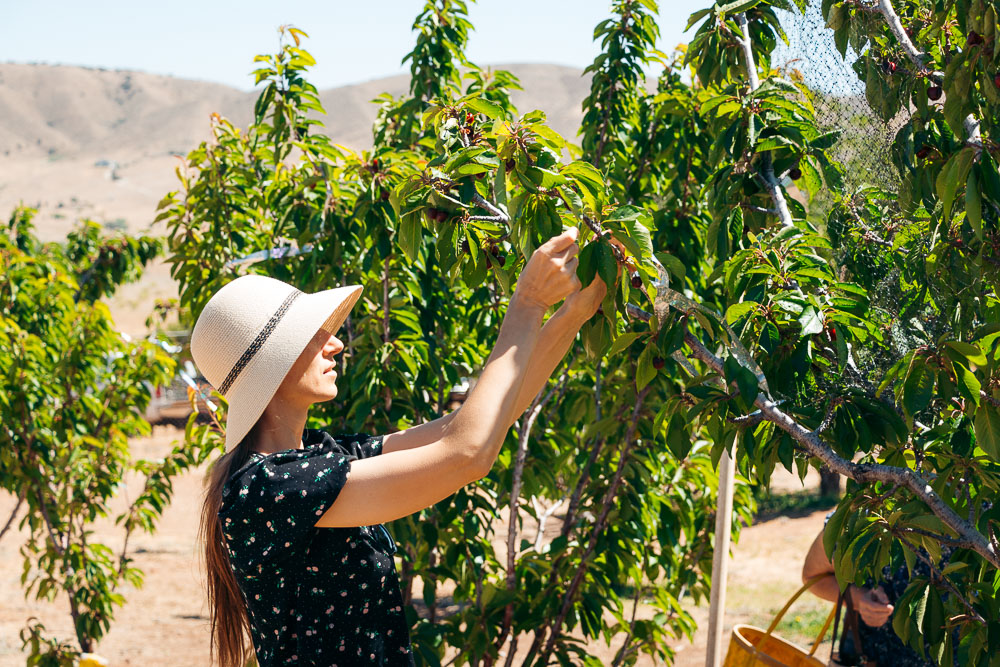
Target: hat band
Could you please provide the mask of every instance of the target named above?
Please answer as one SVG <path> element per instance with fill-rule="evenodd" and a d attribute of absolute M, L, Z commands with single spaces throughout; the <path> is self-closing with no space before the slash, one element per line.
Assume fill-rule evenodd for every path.
<path fill-rule="evenodd" d="M 282 303 L 234 366 L 218 390 L 220 394 L 225 395 L 242 371 L 249 363 L 267 340 L 285 314 L 292 302 L 304 293 L 296 289 L 288 295 Z"/>

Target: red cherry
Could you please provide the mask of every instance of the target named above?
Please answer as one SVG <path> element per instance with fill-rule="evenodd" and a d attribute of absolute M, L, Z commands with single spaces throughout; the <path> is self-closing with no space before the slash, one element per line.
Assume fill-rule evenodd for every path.
<path fill-rule="evenodd" d="M 388 190 L 383 188 L 381 191 L 380 196 L 383 201 L 387 201 L 389 199 L 390 195 L 389 191 Z"/>
<path fill-rule="evenodd" d="M 515 165 L 515 160 L 512 158 L 506 161 L 505 164 L 506 171 L 509 172 L 514 169 Z"/>
<path fill-rule="evenodd" d="M 476 178 L 481 180 L 482 179 L 486 176 L 486 172 L 480 172 L 475 175 Z"/>
<path fill-rule="evenodd" d="M 979 45 L 984 43 L 984 38 L 975 31 L 971 31 L 968 36 L 967 43 L 969 47 Z"/>
<path fill-rule="evenodd" d="M 927 158 L 931 154 L 932 148 L 928 145 L 924 145 L 917 151 L 916 156 L 917 158 L 922 160 Z"/>
<path fill-rule="evenodd" d="M 631 280 L 631 284 L 633 288 L 638 289 L 642 288 L 642 282 L 641 278 L 637 272 L 636 274 L 632 275 Z"/>
<path fill-rule="evenodd" d="M 942 96 L 942 89 L 939 85 L 935 85 L 928 88 L 927 95 L 930 100 L 935 101 L 939 100 Z"/>
<path fill-rule="evenodd" d="M 462 252 L 464 253 L 468 253 L 470 248 L 469 249 L 469 244 L 467 239 L 463 239 L 461 242 L 460 247 Z"/>
<path fill-rule="evenodd" d="M 997 88 L 1000 88 L 1000 73 L 997 73 L 994 77 L 994 83 Z"/>
<path fill-rule="evenodd" d="M 474 117 L 472 113 L 468 112 L 467 111 L 465 121 L 467 125 L 472 125 L 474 122 Z"/>
<path fill-rule="evenodd" d="M 793 181 L 801 178 L 802 174 L 801 170 L 797 167 L 792 167 L 789 172 L 789 176 Z"/>
<path fill-rule="evenodd" d="M 665 364 L 665 360 L 661 357 L 653 357 L 652 363 L 655 369 L 659 370 L 663 368 Z"/>

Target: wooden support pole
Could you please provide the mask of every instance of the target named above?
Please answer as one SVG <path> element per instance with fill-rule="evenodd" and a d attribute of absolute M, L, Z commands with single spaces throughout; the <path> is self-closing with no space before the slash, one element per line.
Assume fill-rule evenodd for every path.
<path fill-rule="evenodd" d="M 725 642 L 724 628 L 727 580 L 734 494 L 735 460 L 724 450 L 719 462 L 719 480 L 710 600 L 708 640 L 705 667 L 720 667 L 724 658 Z"/>

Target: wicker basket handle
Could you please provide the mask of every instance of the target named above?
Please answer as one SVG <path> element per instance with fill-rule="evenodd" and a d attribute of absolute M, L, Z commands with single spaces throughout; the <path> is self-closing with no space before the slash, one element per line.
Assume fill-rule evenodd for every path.
<path fill-rule="evenodd" d="M 756 648 L 761 651 L 762 648 L 770 638 L 773 632 L 783 617 L 794 602 L 805 592 L 820 580 L 828 576 L 828 573 L 822 573 L 814 576 L 807 580 L 787 602 L 784 606 L 778 613 L 765 632 L 765 637 Z M 826 634 L 833 620 L 836 609 L 836 604 L 828 616 L 808 654 L 809 656 L 813 656 Z"/>

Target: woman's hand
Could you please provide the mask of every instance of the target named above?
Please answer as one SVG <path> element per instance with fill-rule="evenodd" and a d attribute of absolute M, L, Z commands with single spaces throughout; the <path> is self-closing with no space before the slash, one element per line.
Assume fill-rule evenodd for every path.
<path fill-rule="evenodd" d="M 848 593 L 851 597 L 852 605 L 858 612 L 865 624 L 873 628 L 882 626 L 890 617 L 894 608 L 889 602 L 887 595 L 880 585 L 873 589 L 859 587 L 851 583 Z"/>
<path fill-rule="evenodd" d="M 543 244 L 533 253 L 519 277 L 512 301 L 546 310 L 559 301 L 580 291 L 581 284 L 576 274 L 579 248 L 576 243 L 579 233 L 577 228 L 571 228 L 561 234 L 551 238 Z"/>
<path fill-rule="evenodd" d="M 600 277 L 596 275 L 589 286 L 568 296 L 560 309 L 573 316 L 581 322 L 587 321 L 596 313 L 607 294 L 608 287 Z"/>

